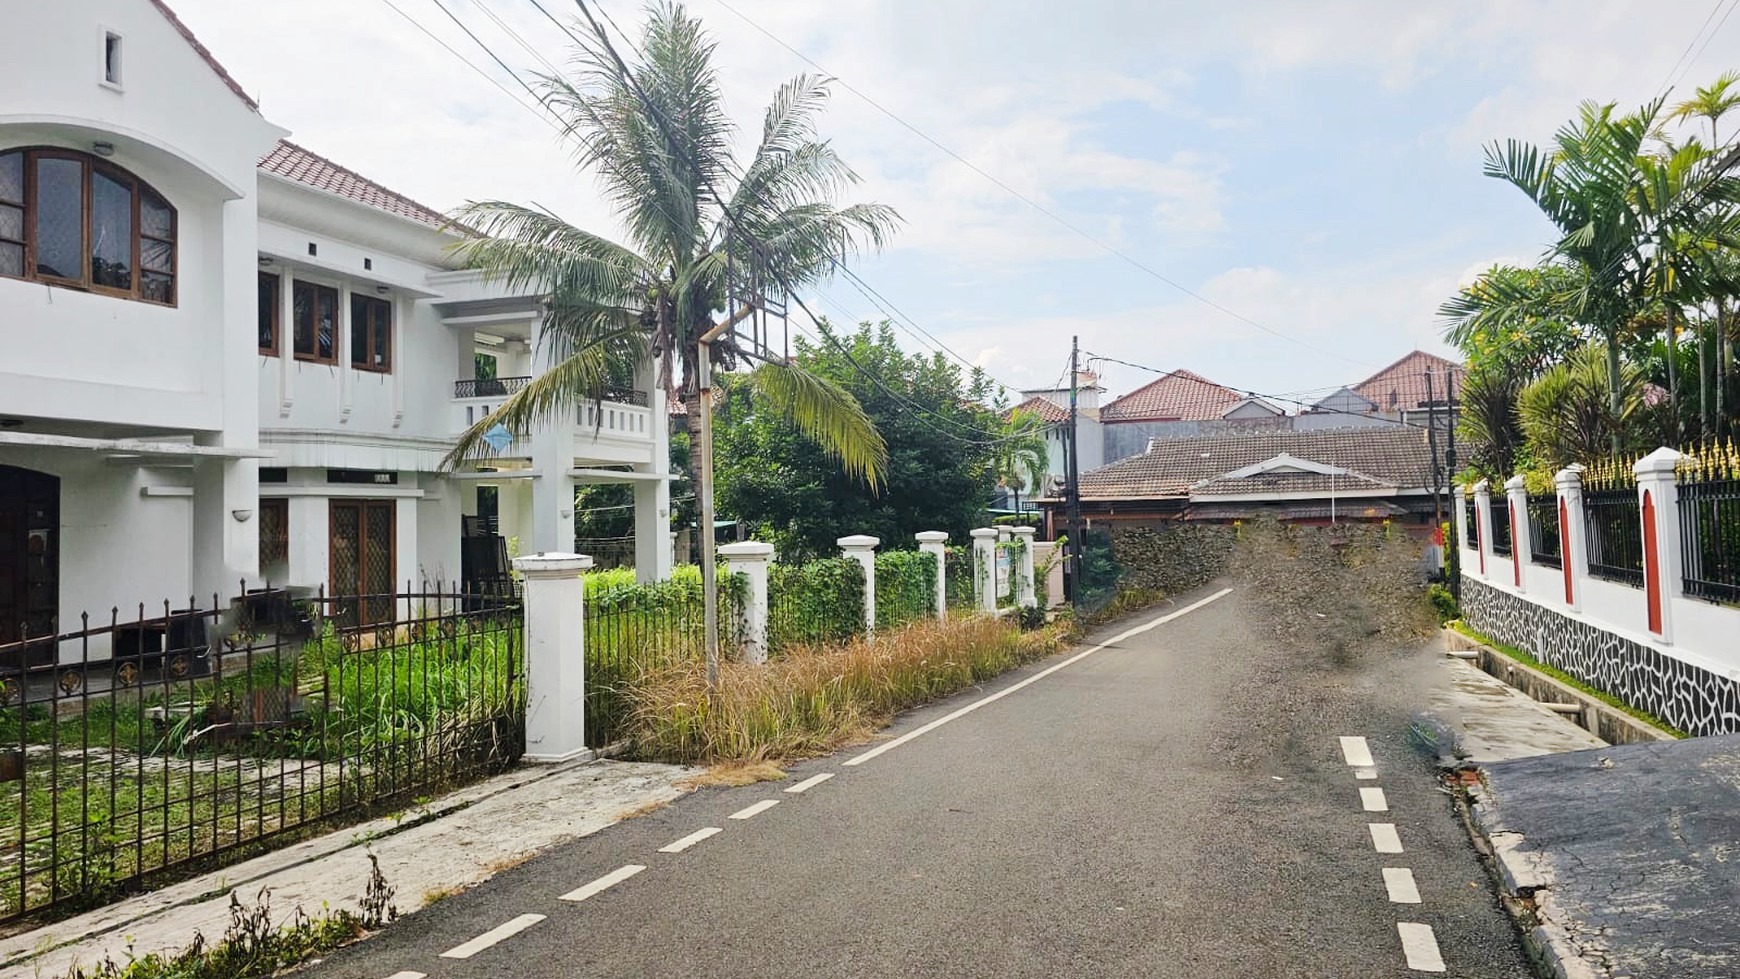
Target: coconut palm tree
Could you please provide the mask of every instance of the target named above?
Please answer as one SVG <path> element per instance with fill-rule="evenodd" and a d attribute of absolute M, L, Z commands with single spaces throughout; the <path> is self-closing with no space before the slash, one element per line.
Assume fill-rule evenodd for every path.
<path fill-rule="evenodd" d="M 723 104 L 711 38 L 679 3 L 654 3 L 632 62 L 620 63 L 597 24 L 579 30 L 570 68 L 562 75 L 535 75 L 532 83 L 572 144 L 579 168 L 595 177 L 625 230 L 623 242 L 572 225 L 543 208 L 500 201 L 473 202 L 454 216 L 481 234 L 458 247 L 461 257 L 496 280 L 543 296 L 547 369 L 460 437 L 448 464 L 489 453 L 483 435 L 499 424 L 516 433 L 603 394 L 606 388 L 650 354 L 659 364 L 658 381 L 698 415 L 699 339 L 727 316 L 742 317 L 753 308 L 744 291 L 778 292 L 815 283 L 852 256 L 882 247 L 899 220 L 884 204 L 835 202 L 858 178 L 816 130 L 829 94 L 827 79 L 801 74 L 780 87 L 766 113 L 759 142 L 741 167 L 731 154 L 734 129 Z M 763 362 L 747 373 L 747 384 L 838 460 L 846 472 L 876 486 L 887 466 L 886 446 L 857 401 L 840 386 L 783 363 Z M 733 369 L 743 356 L 727 336 L 710 345 L 713 365 Z"/>

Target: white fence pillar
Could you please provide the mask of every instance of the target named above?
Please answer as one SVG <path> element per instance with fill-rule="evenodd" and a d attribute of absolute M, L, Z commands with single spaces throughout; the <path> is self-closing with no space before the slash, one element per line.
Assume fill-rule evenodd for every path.
<path fill-rule="evenodd" d="M 865 577 L 864 600 L 865 633 L 868 637 L 874 635 L 876 616 L 875 563 L 875 549 L 880 543 L 879 538 L 866 535 L 853 535 L 837 539 L 837 544 L 842 550 L 842 556 L 858 562 L 863 568 Z"/>
<path fill-rule="evenodd" d="M 512 565 L 524 578 L 524 644 L 527 670 L 526 741 L 526 762 L 562 762 L 585 753 L 585 689 L 584 588 L 580 575 L 593 566 L 592 557 L 568 553 L 541 553 L 515 559 Z"/>
<path fill-rule="evenodd" d="M 1527 583 L 1523 568 L 1526 562 L 1532 564 L 1532 541 L 1530 520 L 1528 510 L 1528 494 L 1524 477 L 1518 473 L 1504 484 L 1511 535 L 1513 584 L 1518 590 L 1527 593 Z"/>
<path fill-rule="evenodd" d="M 946 620 L 947 612 L 946 573 L 945 575 L 947 533 L 939 531 L 926 531 L 915 534 L 920 552 L 934 555 L 936 568 L 935 589 L 935 615 L 940 620 Z"/>
<path fill-rule="evenodd" d="M 1675 471 L 1682 454 L 1663 446 L 1637 462 L 1634 467 L 1638 489 L 1643 537 L 1645 583 L 1649 629 L 1665 643 L 1672 643 L 1672 598 L 1682 596 L 1680 524 L 1678 517 L 1678 497 Z"/>
<path fill-rule="evenodd" d="M 1478 575 L 1483 579 L 1488 578 L 1487 559 L 1492 547 L 1491 527 L 1490 486 L 1488 480 L 1482 479 L 1473 486 L 1475 502 L 1476 539 L 1478 558 Z"/>
<path fill-rule="evenodd" d="M 1588 574 L 1587 562 L 1586 531 L 1581 481 L 1582 469 L 1581 465 L 1574 465 L 1558 472 L 1555 476 L 1560 518 L 1561 568 L 1563 574 L 1565 603 L 1571 611 L 1580 611 L 1584 579 Z"/>
<path fill-rule="evenodd" d="M 1036 607 L 1034 558 L 1033 547 L 1036 529 L 1028 526 L 1017 526 L 1012 528 L 1014 539 L 1020 544 L 1019 551 L 1018 564 L 1014 569 L 1016 601 L 1020 607 Z"/>
<path fill-rule="evenodd" d="M 979 528 L 969 531 L 973 541 L 974 587 L 976 603 L 981 611 L 994 613 L 996 609 L 995 552 L 998 531 L 993 528 Z"/>
<path fill-rule="evenodd" d="M 740 608 L 739 625 L 744 657 L 749 663 L 765 664 L 768 654 L 768 621 L 769 565 L 775 551 L 771 543 L 748 541 L 720 545 L 715 552 L 726 562 L 728 574 L 744 574 L 747 581 L 744 598 Z"/>
<path fill-rule="evenodd" d="M 1032 542 L 1036 566 L 1046 567 L 1045 578 L 1047 585 L 1046 608 L 1057 608 L 1064 604 L 1063 583 L 1063 562 L 1058 551 L 1059 545 L 1054 541 L 1040 541 L 1036 540 Z"/>

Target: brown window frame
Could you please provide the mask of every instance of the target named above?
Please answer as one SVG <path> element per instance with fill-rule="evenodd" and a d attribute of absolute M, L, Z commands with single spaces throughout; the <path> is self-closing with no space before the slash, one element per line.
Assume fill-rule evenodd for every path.
<path fill-rule="evenodd" d="M 272 294 L 271 304 L 260 308 L 266 313 L 266 327 L 270 335 L 268 343 L 259 347 L 259 354 L 275 357 L 280 355 L 282 339 L 282 277 L 279 273 L 258 272 L 258 288 L 263 292 L 269 288 Z"/>
<path fill-rule="evenodd" d="M 23 240 L 0 238 L 0 243 L 23 246 L 23 275 L 16 276 L 0 273 L 0 277 L 40 282 L 47 285 L 173 308 L 179 304 L 179 213 L 166 197 L 137 175 L 94 155 L 60 147 L 28 146 L 0 149 L 0 157 L 18 154 L 23 162 L 23 201 L 3 200 L 0 204 L 23 208 Z M 43 159 L 64 159 L 80 165 L 80 197 L 81 217 L 80 274 L 76 277 L 50 275 L 37 272 L 38 239 L 36 232 L 38 204 L 36 163 Z M 93 177 L 98 174 L 130 188 L 130 286 L 123 289 L 94 282 L 92 265 Z M 168 244 L 171 271 L 151 273 L 168 277 L 170 285 L 168 300 L 150 299 L 143 290 L 145 271 L 141 266 L 142 243 L 146 240 Z M 145 235 L 141 225 L 141 203 L 148 197 L 168 212 L 170 219 L 170 238 Z"/>
<path fill-rule="evenodd" d="M 350 365 L 352 369 L 375 373 L 392 373 L 393 304 L 388 300 L 352 292 L 350 316 Z M 385 320 L 384 349 L 380 365 L 374 365 L 376 329 L 380 319 Z M 357 342 L 359 326 L 364 342 L 360 350 Z M 360 323 L 358 313 L 368 310 L 369 314 Z"/>
<path fill-rule="evenodd" d="M 305 353 L 297 348 L 297 324 L 294 317 L 290 326 L 290 347 L 295 360 L 304 362 L 333 365 L 338 364 L 340 341 L 343 330 L 341 297 L 338 288 L 303 279 L 292 279 L 293 309 L 295 309 L 294 296 L 297 290 L 306 289 L 311 292 L 311 300 L 307 306 L 311 320 L 309 325 L 313 346 L 312 352 Z M 318 311 L 318 299 L 322 293 L 331 294 L 334 319 L 332 342 L 331 356 L 321 356 L 319 352 Z"/>
<path fill-rule="evenodd" d="M 288 562 L 289 523 L 288 498 L 281 497 L 261 498 L 259 502 L 260 516 L 260 529 L 259 560 L 262 566 L 269 563 Z M 268 512 L 274 514 L 277 522 L 276 526 L 282 531 L 279 536 L 269 539 L 266 533 Z M 268 552 L 268 542 L 272 549 Z"/>

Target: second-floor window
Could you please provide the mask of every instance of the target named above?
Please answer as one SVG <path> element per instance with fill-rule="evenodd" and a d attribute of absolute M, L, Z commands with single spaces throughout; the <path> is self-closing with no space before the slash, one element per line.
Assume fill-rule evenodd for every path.
<path fill-rule="evenodd" d="M 387 300 L 353 293 L 351 297 L 351 332 L 350 363 L 354 369 L 387 373 L 391 368 L 392 306 Z"/>
<path fill-rule="evenodd" d="M 178 235 L 176 212 L 163 197 L 129 173 L 90 155 L 52 147 L 0 152 L 0 274 L 163 305 L 176 304 L 176 246 Z"/>
<path fill-rule="evenodd" d="M 337 350 L 338 292 L 334 288 L 296 280 L 293 287 L 293 352 L 296 359 L 324 363 L 337 363 Z"/>
<path fill-rule="evenodd" d="M 279 353 L 281 294 L 281 279 L 279 275 L 261 272 L 258 278 L 258 341 L 260 354 L 276 357 Z"/>

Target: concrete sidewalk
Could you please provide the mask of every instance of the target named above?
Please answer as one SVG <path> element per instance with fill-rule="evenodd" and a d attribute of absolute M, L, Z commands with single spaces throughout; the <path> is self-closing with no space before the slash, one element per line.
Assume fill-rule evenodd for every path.
<path fill-rule="evenodd" d="M 92 965 L 107 956 L 123 963 L 128 955 L 184 949 L 198 932 L 210 940 L 221 936 L 228 922 L 231 892 L 250 904 L 261 888 L 270 888 L 274 917 L 285 919 L 299 906 L 312 915 L 324 907 L 356 909 L 370 876 L 369 854 L 377 859 L 402 915 L 523 861 L 549 847 L 595 833 L 631 814 L 682 796 L 678 783 L 696 770 L 674 766 L 596 761 L 558 766 L 522 768 L 392 816 L 340 830 L 216 872 L 146 893 L 55 924 L 0 940 L 0 978 L 60 979 L 76 964 Z"/>
<path fill-rule="evenodd" d="M 1561 979 L 1732 979 L 1740 969 L 1740 779 L 1740 735 L 1634 744 L 1484 765 L 1474 810 L 1477 823 L 1497 853 L 1507 890 L 1532 906 L 1539 923 L 1531 937 Z"/>

